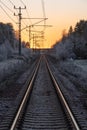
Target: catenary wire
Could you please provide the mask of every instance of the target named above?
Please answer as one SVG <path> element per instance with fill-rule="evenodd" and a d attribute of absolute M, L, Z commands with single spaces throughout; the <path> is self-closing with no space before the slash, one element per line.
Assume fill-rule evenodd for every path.
<path fill-rule="evenodd" d="M 9 18 L 15 23 L 17 22 L 12 18 L 11 17 L 0 4 L 0 7 Z"/>
<path fill-rule="evenodd" d="M 13 2 L 11 0 L 7 0 L 13 5 L 14 6 Z"/>
<path fill-rule="evenodd" d="M 10 12 L 14 13 L 9 7 L 0 0 L 1 4 L 3 4 Z"/>

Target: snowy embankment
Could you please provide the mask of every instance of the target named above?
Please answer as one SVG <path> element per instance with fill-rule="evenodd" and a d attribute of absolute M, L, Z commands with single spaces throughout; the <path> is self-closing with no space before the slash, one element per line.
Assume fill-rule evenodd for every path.
<path fill-rule="evenodd" d="M 86 128 L 87 128 L 87 60 L 69 60 L 71 59 L 66 60 L 62 61 L 64 60 L 59 61 L 57 60 L 53 60 L 52 58 L 52 63 L 55 63 L 53 64 L 52 65 L 53 73 L 56 77 L 56 79 L 59 84 L 59 87 L 60 85 L 62 91 L 72 110 L 72 111 L 74 114 L 82 129 L 83 127 Z"/>
<path fill-rule="evenodd" d="M 24 65 L 24 61 L 22 60 L 14 59 L 10 59 L 12 60 L 6 60 L 2 62 L 0 62 L 0 82 L 6 78 L 8 78 L 8 76 L 12 75 L 10 74 L 15 74 L 15 73 L 20 71 Z"/>
<path fill-rule="evenodd" d="M 82 68 L 84 71 L 87 71 L 87 60 L 83 60 L 85 59 L 81 60 L 75 60 L 74 63 L 75 64 Z"/>
<path fill-rule="evenodd" d="M 19 50 L 16 46 L 14 49 L 7 39 L 6 41 L 5 39 L 4 43 L 0 44 L 0 82 L 1 82 L 10 76 L 15 74 L 16 73 L 17 73 L 23 70 L 24 68 L 25 70 L 25 66 L 29 66 L 28 65 L 31 61 L 33 57 L 32 53 L 31 55 L 31 50 L 25 47 L 22 47 L 21 50 L 21 56 L 19 56 L 19 52 L 18 52 Z"/>
<path fill-rule="evenodd" d="M 54 47 L 51 51 L 50 53 L 49 53 L 52 58 L 54 63 L 56 62 L 58 66 L 57 66 L 60 71 L 64 74 L 67 75 L 68 78 L 72 81 L 73 81 L 76 86 L 78 86 L 78 88 L 82 88 L 87 90 L 87 66 L 86 62 L 87 62 L 86 60 L 76 60 L 77 56 L 75 53 L 75 46 L 72 41 L 71 39 L 75 37 L 72 37 L 68 38 L 70 37 L 66 38 L 67 39 L 63 40 L 54 46 Z M 80 40 L 82 38 L 79 38 L 79 42 Z"/>
<path fill-rule="evenodd" d="M 70 79 L 71 77 L 71 80 L 75 83 L 79 90 L 81 88 L 87 91 L 87 61 L 85 60 L 67 60 L 65 61 L 60 61 L 62 62 L 58 63 L 59 68 L 63 74 L 64 72 L 68 74 L 67 75 Z"/>
<path fill-rule="evenodd" d="M 52 67 L 53 74 L 54 74 L 58 83 L 61 88 L 61 90 L 62 90 L 65 97 L 72 110 L 72 111 L 74 114 L 81 127 L 81 129 L 84 128 L 86 130 L 87 128 L 87 60 L 82 59 L 76 60 L 78 59 L 67 58 L 63 60 L 64 59 L 59 59 L 57 56 L 53 55 L 52 57 L 52 54 L 49 58 L 52 63 L 51 67 Z M 55 55 L 55 52 L 54 53 Z"/>

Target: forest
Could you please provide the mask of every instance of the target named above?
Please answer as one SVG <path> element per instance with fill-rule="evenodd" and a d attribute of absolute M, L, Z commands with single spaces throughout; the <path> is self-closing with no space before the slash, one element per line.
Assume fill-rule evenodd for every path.
<path fill-rule="evenodd" d="M 74 28 L 71 26 L 70 27 L 67 34 L 64 29 L 61 40 L 56 42 L 56 43 L 53 47 L 54 52 L 56 52 L 56 54 L 55 54 L 58 59 L 63 59 L 63 60 L 68 58 L 77 59 L 75 58 L 82 59 L 87 59 L 87 21 L 83 20 L 79 20 L 81 21 L 77 22 Z"/>
<path fill-rule="evenodd" d="M 1 23 L 0 24 L 0 61 L 6 60 L 10 58 L 15 55 L 18 55 L 19 42 L 18 37 L 18 32 L 14 30 L 13 25 L 10 23 L 5 23 L 7 24 Z M 27 47 L 26 49 L 26 45 L 25 42 L 23 42 L 21 43 L 22 51 L 22 55 L 25 55 L 23 56 L 28 57 L 30 52 L 30 51 Z"/>

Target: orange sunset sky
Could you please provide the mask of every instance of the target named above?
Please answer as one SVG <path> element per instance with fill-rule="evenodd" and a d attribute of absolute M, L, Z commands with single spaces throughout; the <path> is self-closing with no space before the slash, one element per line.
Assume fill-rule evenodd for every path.
<path fill-rule="evenodd" d="M 38 43 L 39 45 L 35 47 L 40 47 L 49 48 L 59 39 L 60 39 L 62 32 L 64 29 L 68 30 L 71 25 L 74 27 L 77 22 L 82 19 L 86 20 L 87 18 L 87 0 L 0 0 L 0 22 L 8 23 L 9 22 L 13 24 L 15 30 L 18 30 L 18 16 L 14 16 L 14 12 L 17 15 L 19 10 L 14 9 L 14 4 L 18 9 L 20 5 L 23 9 L 24 7 L 25 5 L 26 7 L 27 8 L 22 10 L 22 18 L 43 18 L 45 15 L 47 19 L 48 18 L 46 21 L 47 26 L 48 25 L 52 25 L 52 27 L 46 27 L 45 32 L 45 39 L 43 44 L 41 40 Z M 40 21 L 39 19 L 33 20 L 35 19 L 22 19 L 22 24 L 21 28 L 25 28 L 25 27 L 35 23 L 36 22 Z M 21 32 L 22 34 L 22 40 L 29 41 L 29 36 L 28 27 L 26 31 L 26 29 Z M 45 28 L 42 27 L 44 26 L 40 27 L 35 26 L 32 30 L 41 31 Z M 44 22 L 42 22 L 38 25 L 44 25 Z M 32 47 L 32 40 L 30 46 Z M 44 14 L 43 11 L 43 10 L 45 10 Z M 42 4 L 43 2 L 44 4 L 44 5 Z M 39 34 L 38 32 L 37 36 Z"/>

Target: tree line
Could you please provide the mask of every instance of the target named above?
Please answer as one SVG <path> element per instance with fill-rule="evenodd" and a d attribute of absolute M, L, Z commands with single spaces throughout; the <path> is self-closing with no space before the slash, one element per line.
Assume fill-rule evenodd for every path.
<path fill-rule="evenodd" d="M 74 28 L 71 26 L 70 27 L 68 31 L 68 32 L 67 34 L 64 30 L 63 33 L 61 40 L 57 42 L 56 43 L 53 47 L 54 49 L 57 48 L 57 55 L 59 55 L 58 48 L 64 49 L 62 51 L 61 49 L 61 54 L 62 58 L 70 57 L 73 58 L 73 57 L 76 58 L 74 57 L 79 58 L 83 58 L 83 59 L 87 58 L 87 21 L 85 20 L 79 20 L 81 21 L 77 22 Z M 75 55 L 72 55 L 73 54 Z"/>
<path fill-rule="evenodd" d="M 18 31 L 15 31 L 12 24 L 10 23 L 5 23 L 7 24 L 0 22 L 0 46 L 2 44 L 7 40 L 8 40 L 10 45 L 14 48 L 19 46 L 18 43 L 19 45 L 18 40 Z M 24 46 L 26 46 L 26 44 L 23 40 L 22 44 L 22 48 Z"/>

